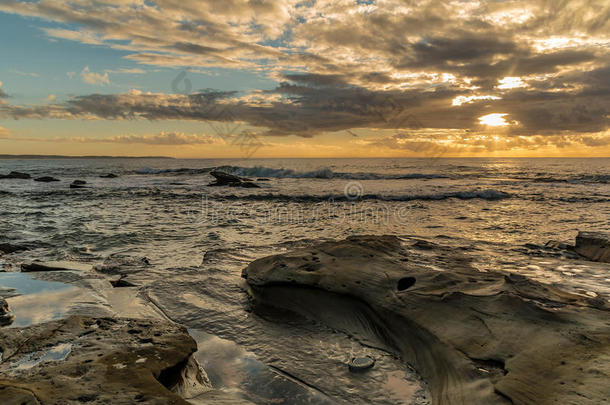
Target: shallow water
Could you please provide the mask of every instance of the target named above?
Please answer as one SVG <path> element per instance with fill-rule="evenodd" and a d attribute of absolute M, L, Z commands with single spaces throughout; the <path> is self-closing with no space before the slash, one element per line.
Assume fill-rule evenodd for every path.
<path fill-rule="evenodd" d="M 284 397 L 286 403 L 322 403 L 327 400 L 339 403 L 427 403 L 426 390 L 416 376 L 384 348 L 375 348 L 321 323 L 285 314 L 252 314 L 241 271 L 253 259 L 306 245 L 314 241 L 343 238 L 358 233 L 424 237 L 469 253 L 480 271 L 495 270 L 520 273 L 583 295 L 610 298 L 609 264 L 587 262 L 541 248 L 549 239 L 572 242 L 578 230 L 610 231 L 610 159 L 279 159 L 251 160 L 97 159 L 59 159 L 55 160 L 0 160 L 0 173 L 15 170 L 60 178 L 62 182 L 46 184 L 25 180 L 0 180 L 0 242 L 28 243 L 33 250 L 0 257 L 0 268 L 16 272 L 22 262 L 33 260 L 72 260 L 97 265 L 113 254 L 149 258 L 151 265 L 133 276 L 137 288 L 111 289 L 106 281 L 84 281 L 74 277 L 60 288 L 49 275 L 43 276 L 52 284 L 42 284 L 28 276 L 28 284 L 13 273 L 0 273 L 0 287 L 17 288 L 22 295 L 8 299 L 18 326 L 80 311 L 97 311 L 115 316 L 167 317 L 190 328 L 200 341 L 200 360 L 207 364 L 217 385 L 241 396 L 271 403 Z M 208 188 L 210 168 L 221 166 L 236 174 L 269 181 L 259 181 L 261 189 Z M 378 360 L 374 370 L 361 376 L 348 372 L 346 364 L 352 355 L 370 354 Z M 68 186 L 75 179 L 87 180 L 90 189 L 70 190 Z M 111 172 L 121 176 L 115 179 L 100 179 L 99 175 Z"/>

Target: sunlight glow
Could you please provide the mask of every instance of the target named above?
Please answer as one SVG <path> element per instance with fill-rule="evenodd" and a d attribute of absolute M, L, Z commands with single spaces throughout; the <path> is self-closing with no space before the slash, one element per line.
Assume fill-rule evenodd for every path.
<path fill-rule="evenodd" d="M 459 96 L 453 99 L 452 101 L 452 105 L 455 106 L 459 106 L 466 103 L 470 103 L 479 100 L 496 100 L 500 99 L 500 97 L 488 95 L 484 95 L 480 96 Z"/>
<path fill-rule="evenodd" d="M 523 81 L 520 77 L 504 77 L 503 79 L 499 80 L 499 85 L 496 87 L 499 89 L 509 89 L 523 87 L 527 87 L 527 83 Z"/>
<path fill-rule="evenodd" d="M 480 124 L 490 126 L 506 126 L 510 124 L 505 120 L 504 116 L 509 115 L 505 113 L 493 113 L 480 117 L 479 118 Z"/>

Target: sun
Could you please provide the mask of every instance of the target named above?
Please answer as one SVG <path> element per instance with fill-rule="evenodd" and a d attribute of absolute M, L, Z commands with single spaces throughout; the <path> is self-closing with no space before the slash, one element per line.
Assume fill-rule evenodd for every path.
<path fill-rule="evenodd" d="M 480 124 L 490 126 L 506 126 L 510 124 L 505 120 L 504 116 L 509 115 L 505 113 L 492 113 L 478 118 L 480 123 Z"/>

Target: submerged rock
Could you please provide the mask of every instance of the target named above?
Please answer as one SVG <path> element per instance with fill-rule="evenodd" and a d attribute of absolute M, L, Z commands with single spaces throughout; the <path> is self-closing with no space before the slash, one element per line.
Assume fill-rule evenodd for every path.
<path fill-rule="evenodd" d="M 189 404 L 179 394 L 191 397 L 203 394 L 211 389 L 208 378 L 192 357 L 197 348 L 196 342 L 189 336 L 185 328 L 166 322 L 147 320 L 96 318 L 72 316 L 64 320 L 40 324 L 21 329 L 0 329 L 2 360 L 0 364 L 0 404 L 14 403 L 16 396 L 26 404 L 74 404 L 78 403 L 107 404 Z"/>
<path fill-rule="evenodd" d="M 118 178 L 119 176 L 115 174 L 111 173 L 109 173 L 107 174 L 98 176 L 101 178 L 104 178 L 109 179 Z"/>
<path fill-rule="evenodd" d="M 45 262 L 36 261 L 29 263 L 23 263 L 21 266 L 21 272 L 35 272 L 58 271 L 89 271 L 93 269 L 93 266 L 85 263 L 65 261 L 53 261 Z"/>
<path fill-rule="evenodd" d="M 31 179 L 31 175 L 24 173 L 15 171 L 11 171 L 9 174 L 5 175 L 0 175 L 0 179 Z"/>
<path fill-rule="evenodd" d="M 429 384 L 434 404 L 540 404 L 563 403 L 597 404 L 610 397 L 610 335 L 610 310 L 605 300 L 571 294 L 517 275 L 494 272 L 480 272 L 472 266 L 469 257 L 451 248 L 424 241 L 407 241 L 391 236 L 360 236 L 256 260 L 243 270 L 256 307 L 274 306 L 318 319 L 365 342 L 379 342 L 396 349 L 396 354 L 413 366 Z M 330 307 L 339 307 L 343 310 L 329 315 Z"/>
<path fill-rule="evenodd" d="M 52 182 L 59 182 L 60 180 L 56 178 L 49 176 L 42 176 L 44 177 L 35 178 L 34 181 L 39 182 L 43 182 L 47 183 Z"/>
<path fill-rule="evenodd" d="M 575 252 L 593 261 L 610 263 L 610 233 L 594 232 L 579 232 L 576 238 Z"/>
<path fill-rule="evenodd" d="M 213 183 L 208 184 L 208 186 L 228 186 L 233 187 L 256 188 L 260 188 L 260 186 L 256 184 L 249 179 L 244 178 L 220 171 L 213 171 L 209 173 L 216 179 Z"/>

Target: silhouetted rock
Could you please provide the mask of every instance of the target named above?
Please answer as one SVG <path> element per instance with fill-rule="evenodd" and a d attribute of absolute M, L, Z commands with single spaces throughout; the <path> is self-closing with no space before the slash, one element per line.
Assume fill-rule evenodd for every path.
<path fill-rule="evenodd" d="M 70 188 L 87 188 L 86 183 L 87 185 L 87 182 L 83 180 L 75 180 L 70 184 Z"/>
<path fill-rule="evenodd" d="M 44 177 L 35 178 L 34 181 L 39 182 L 43 182 L 47 183 L 52 182 L 59 182 L 60 180 L 56 178 L 49 176 L 42 176 Z"/>
<path fill-rule="evenodd" d="M 594 232 L 579 232 L 576 238 L 575 252 L 593 261 L 610 263 L 610 233 Z"/>
<path fill-rule="evenodd" d="M 140 319 L 129 319 L 93 318 L 82 316 L 72 316 L 66 319 L 36 325 L 24 328 L 0 328 L 0 341 L 2 345 L 2 361 L 0 365 L 0 404 L 13 404 L 16 397 L 25 404 L 78 404 L 83 403 L 106 404 L 188 404 L 184 398 L 204 397 L 211 387 L 206 374 L 191 356 L 197 349 L 196 342 L 189 336 L 185 328 L 169 322 Z"/>
<path fill-rule="evenodd" d="M 100 174 L 100 178 L 101 178 L 111 179 L 119 177 L 118 175 L 111 173 L 107 173 L 109 174 L 101 175 Z"/>
<path fill-rule="evenodd" d="M 260 188 L 260 186 L 252 182 L 251 179 L 244 178 L 220 171 L 213 171 L 209 173 L 216 179 L 213 183 L 208 184 L 208 186 L 228 186 L 233 187 L 256 188 Z"/>
<path fill-rule="evenodd" d="M 406 240 L 391 236 L 357 236 L 342 241 L 322 243 L 312 247 L 255 260 L 242 272 L 249 285 L 255 311 L 272 306 L 317 319 L 374 347 L 396 348 L 395 354 L 414 366 L 430 387 L 433 404 L 542 404 L 561 403 L 598 404 L 610 397 L 610 325 L 610 308 L 605 299 L 572 294 L 518 275 L 490 271 L 481 272 L 471 264 L 471 258 L 453 248 L 416 240 Z"/>
<path fill-rule="evenodd" d="M 25 246 L 8 243 L 0 243 L 0 252 L 3 252 L 8 254 L 17 252 L 29 250 L 29 248 Z"/>
<path fill-rule="evenodd" d="M 29 174 L 20 172 L 13 171 L 6 175 L 0 175 L 0 179 L 29 179 L 32 177 Z"/>

